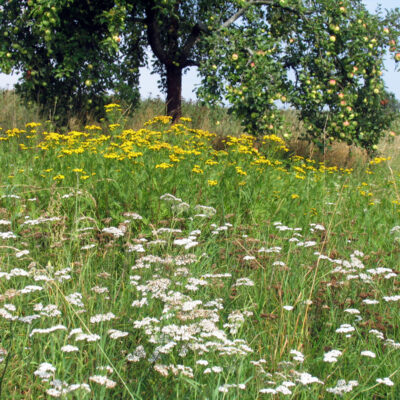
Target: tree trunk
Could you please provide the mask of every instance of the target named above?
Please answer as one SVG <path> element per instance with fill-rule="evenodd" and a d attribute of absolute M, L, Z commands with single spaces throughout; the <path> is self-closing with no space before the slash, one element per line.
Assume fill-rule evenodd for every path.
<path fill-rule="evenodd" d="M 172 123 L 175 123 L 182 115 L 181 103 L 182 81 L 182 68 L 178 67 L 174 65 L 166 65 L 167 75 L 167 100 L 166 98 L 167 115 L 172 117 Z"/>

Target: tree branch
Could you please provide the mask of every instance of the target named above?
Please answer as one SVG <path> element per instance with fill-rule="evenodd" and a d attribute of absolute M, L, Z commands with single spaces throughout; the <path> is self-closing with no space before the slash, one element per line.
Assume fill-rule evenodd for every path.
<path fill-rule="evenodd" d="M 280 4 L 273 0 L 250 0 L 245 6 L 227 20 L 224 22 L 218 30 L 219 31 L 225 28 L 226 28 L 232 24 L 243 15 L 246 10 L 250 7 L 254 5 L 269 5 L 273 7 L 281 8 L 282 9 L 293 13 L 299 16 L 303 16 L 304 15 L 297 10 L 293 8 L 285 6 L 281 6 Z"/>
<path fill-rule="evenodd" d="M 182 68 L 190 67 L 191 66 L 195 66 L 199 67 L 200 65 L 201 64 L 197 61 L 192 59 L 189 59 L 185 60 L 183 63 L 179 64 L 183 67 Z"/>
<path fill-rule="evenodd" d="M 202 34 L 208 32 L 208 29 L 206 25 L 202 23 L 196 23 L 193 27 L 191 32 L 182 48 L 181 53 L 181 57 L 182 61 L 186 59 L 189 55 L 191 50 L 199 39 Z"/>

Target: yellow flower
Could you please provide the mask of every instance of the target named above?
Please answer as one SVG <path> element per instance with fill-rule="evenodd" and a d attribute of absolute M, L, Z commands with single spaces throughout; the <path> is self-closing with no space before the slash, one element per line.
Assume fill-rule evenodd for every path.
<path fill-rule="evenodd" d="M 28 123 L 24 126 L 27 128 L 33 128 L 38 127 L 42 125 L 43 124 L 35 122 L 31 122 L 29 123 Z"/>
<path fill-rule="evenodd" d="M 84 169 L 76 168 L 71 171 L 78 173 L 80 172 L 83 173 L 84 171 L 82 170 Z"/>
<path fill-rule="evenodd" d="M 236 172 L 240 175 L 242 175 L 246 176 L 247 174 L 247 172 L 242 170 L 240 167 L 236 167 Z"/>
<path fill-rule="evenodd" d="M 301 197 L 297 194 L 292 194 L 291 197 L 293 199 L 294 199 Z"/>
<path fill-rule="evenodd" d="M 166 169 L 173 167 L 173 166 L 174 165 L 170 164 L 164 162 L 160 164 L 157 164 L 155 167 L 155 168 Z"/>
<path fill-rule="evenodd" d="M 195 165 L 192 169 L 192 172 L 196 173 L 203 174 L 204 172 L 200 167 L 199 165 Z"/>
<path fill-rule="evenodd" d="M 180 160 L 175 154 L 171 154 L 170 156 L 169 154 L 169 158 L 171 162 L 179 162 Z"/>
<path fill-rule="evenodd" d="M 207 159 L 205 163 L 207 165 L 213 165 L 220 164 L 216 161 L 211 159 Z"/>
<path fill-rule="evenodd" d="M 60 174 L 55 176 L 54 175 L 53 180 L 61 180 L 65 179 L 65 176 Z"/>
<path fill-rule="evenodd" d="M 110 112 L 114 109 L 118 110 L 118 112 L 121 108 L 120 105 L 113 103 L 109 104 L 104 106 L 106 112 Z"/>
<path fill-rule="evenodd" d="M 112 131 L 121 126 L 120 124 L 116 123 L 114 124 L 109 124 L 109 129 Z"/>
<path fill-rule="evenodd" d="M 102 130 L 102 128 L 96 125 L 88 125 L 84 127 L 86 128 L 84 129 L 89 130 Z"/>
<path fill-rule="evenodd" d="M 208 184 L 209 186 L 213 186 L 217 185 L 217 181 L 215 180 L 208 180 Z"/>

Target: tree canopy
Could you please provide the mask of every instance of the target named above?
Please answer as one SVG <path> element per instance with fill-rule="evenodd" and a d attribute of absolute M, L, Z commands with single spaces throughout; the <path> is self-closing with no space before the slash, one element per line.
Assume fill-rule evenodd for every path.
<path fill-rule="evenodd" d="M 24 71 L 17 89 L 28 99 L 37 101 L 48 109 L 66 113 L 63 109 L 84 110 L 99 107 L 108 91 L 113 90 L 117 95 L 133 104 L 138 100 L 139 67 L 149 62 L 146 58 L 146 49 L 150 47 L 155 57 L 152 68 L 161 74 L 160 86 L 166 93 L 167 112 L 176 120 L 181 116 L 182 75 L 188 67 L 197 66 L 203 79 L 198 95 L 209 105 L 217 104 L 226 99 L 249 133 L 259 134 L 263 132 L 277 133 L 283 128 L 277 108 L 279 101 L 297 109 L 306 127 L 308 137 L 323 144 L 335 140 L 341 140 L 373 150 L 392 117 L 388 111 L 382 112 L 382 104 L 388 97 L 382 80 L 383 60 L 388 48 L 396 61 L 400 61 L 400 13 L 398 9 L 374 14 L 368 12 L 361 0 L 217 0 L 9 0 L 0 7 L 0 70 L 4 72 L 15 70 Z"/>

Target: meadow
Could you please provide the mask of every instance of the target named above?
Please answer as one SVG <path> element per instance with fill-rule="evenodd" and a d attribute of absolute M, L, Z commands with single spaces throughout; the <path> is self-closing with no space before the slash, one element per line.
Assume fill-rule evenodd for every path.
<path fill-rule="evenodd" d="M 0 127 L 0 399 L 9 399 L 273 399 L 400 399 L 400 267 L 400 164 L 393 143 L 382 143 L 380 154 L 371 159 L 345 157 L 347 163 L 295 154 L 292 144 L 273 134 L 257 138 L 242 133 L 238 124 L 222 112 L 207 115 L 192 105 L 178 124 L 172 125 L 154 103 L 130 117 L 117 103 L 106 106 L 106 119 L 81 126 L 74 120 L 66 130 L 56 129 L 51 121 L 40 120 L 34 109 L 22 109 L 10 94 L 3 94 Z"/>

